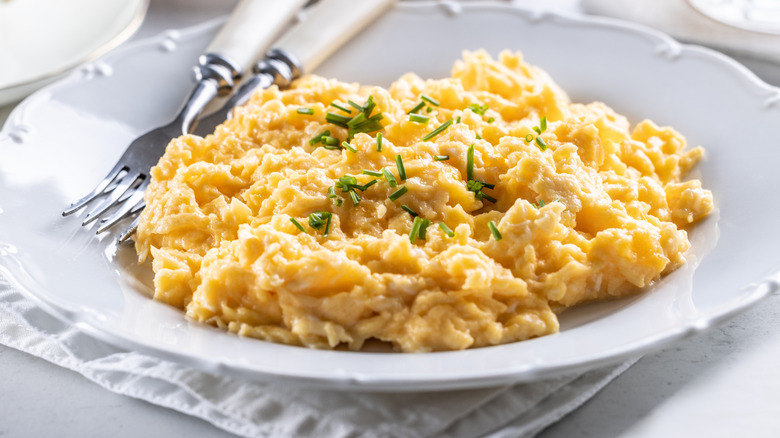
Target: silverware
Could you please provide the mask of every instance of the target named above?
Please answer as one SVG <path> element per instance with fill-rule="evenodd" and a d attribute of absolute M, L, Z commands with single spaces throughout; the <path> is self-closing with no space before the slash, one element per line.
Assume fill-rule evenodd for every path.
<path fill-rule="evenodd" d="M 320 0 L 315 5 L 308 8 L 306 16 L 289 31 L 275 44 L 275 48 L 267 52 L 266 57 L 254 65 L 254 76 L 244 80 L 241 86 L 226 102 L 220 109 L 200 119 L 195 130 L 196 135 L 205 135 L 214 131 L 215 127 L 226 120 L 234 107 L 245 103 L 255 91 L 276 84 L 281 87 L 286 87 L 303 72 L 311 71 L 367 25 L 378 17 L 393 4 L 396 0 L 362 0 L 358 2 L 351 0 Z M 120 243 L 128 240 L 134 233 L 140 219 L 139 215 L 119 239 Z M 142 198 L 140 203 L 130 210 L 130 214 L 140 211 L 144 206 Z"/>
<path fill-rule="evenodd" d="M 251 64 L 267 47 L 304 4 L 306 0 L 241 0 L 228 20 L 204 54 L 199 59 L 195 71 L 196 85 L 177 116 L 168 124 L 143 134 L 131 143 L 114 167 L 92 191 L 63 211 L 63 217 L 72 214 L 98 198 L 103 198 L 101 202 L 88 213 L 81 225 L 85 226 L 95 221 L 115 207 L 110 216 L 104 217 L 96 232 L 103 232 L 128 215 L 139 212 L 143 207 L 143 194 L 149 182 L 149 171 L 163 153 L 169 141 L 173 138 L 191 132 L 195 125 L 197 118 L 208 103 L 218 96 L 227 94 L 233 89 L 234 81 L 240 78 L 244 66 Z"/>

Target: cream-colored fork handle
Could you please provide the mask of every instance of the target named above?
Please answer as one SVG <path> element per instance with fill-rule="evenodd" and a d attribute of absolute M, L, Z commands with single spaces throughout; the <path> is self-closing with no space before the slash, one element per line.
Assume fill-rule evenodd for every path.
<path fill-rule="evenodd" d="M 306 0 L 241 0 L 237 5 L 226 23 L 206 50 L 206 54 L 217 54 L 226 58 L 242 70 L 247 68 L 265 52 L 275 39 L 302 7 Z"/>
<path fill-rule="evenodd" d="M 365 26 L 376 18 L 393 4 L 396 0 L 321 0 L 311 8 L 303 20 L 297 24 L 280 39 L 274 47 L 284 50 L 292 54 L 300 61 L 304 72 L 310 72 Z"/>

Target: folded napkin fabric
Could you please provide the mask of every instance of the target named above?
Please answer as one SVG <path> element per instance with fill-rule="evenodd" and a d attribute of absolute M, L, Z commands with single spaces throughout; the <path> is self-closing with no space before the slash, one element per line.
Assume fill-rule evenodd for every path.
<path fill-rule="evenodd" d="M 426 437 L 468 438 L 475 437 L 503 438 L 532 436 L 578 407 L 631 365 L 632 361 L 579 374 L 563 376 L 531 383 L 491 388 L 427 393 L 362 393 L 318 390 L 250 381 L 212 375 L 180 364 L 117 348 L 91 337 L 49 315 L 13 287 L 0 274 L 0 343 L 28 353 L 77 372 L 108 390 L 179 411 L 203 419 L 224 430 L 243 437 Z"/>
<path fill-rule="evenodd" d="M 618 18 L 646 25 L 664 32 L 681 41 L 708 46 L 727 53 L 780 64 L 780 35 L 743 30 L 717 21 L 704 15 L 698 11 L 685 0 L 581 0 L 581 9 L 589 14 Z"/>

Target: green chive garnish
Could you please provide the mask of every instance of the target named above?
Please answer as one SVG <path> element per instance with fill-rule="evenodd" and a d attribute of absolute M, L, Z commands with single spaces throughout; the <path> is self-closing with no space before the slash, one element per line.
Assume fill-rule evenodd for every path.
<path fill-rule="evenodd" d="M 461 116 L 458 116 L 456 120 L 456 123 L 461 123 Z"/>
<path fill-rule="evenodd" d="M 382 143 L 383 137 L 382 133 L 378 133 L 376 137 L 376 150 L 377 152 L 381 152 L 382 150 Z"/>
<path fill-rule="evenodd" d="M 395 158 L 396 163 L 399 174 L 399 177 L 401 181 L 406 180 L 406 174 L 404 164 L 402 158 L 400 154 L 397 154 Z"/>
<path fill-rule="evenodd" d="M 401 208 L 405 211 L 412 215 L 413 217 L 417 217 L 418 215 L 416 212 L 406 205 L 402 205 Z"/>
<path fill-rule="evenodd" d="M 358 205 L 361 199 L 359 195 L 358 195 L 356 191 L 351 191 L 349 192 L 353 205 L 356 206 Z"/>
<path fill-rule="evenodd" d="M 489 109 L 488 105 L 480 105 L 476 103 L 471 104 L 467 105 L 467 109 L 471 110 L 475 113 L 479 115 L 484 115 L 487 110 Z"/>
<path fill-rule="evenodd" d="M 309 215 L 309 226 L 315 229 L 319 229 L 324 226 L 325 228 L 323 236 L 327 236 L 329 234 L 332 216 L 331 212 L 322 211 L 314 212 Z"/>
<path fill-rule="evenodd" d="M 433 157 L 435 161 L 445 161 L 450 159 L 449 155 L 437 155 Z"/>
<path fill-rule="evenodd" d="M 474 162 L 474 144 L 471 144 L 467 151 L 467 180 L 469 181 L 473 180 Z"/>
<path fill-rule="evenodd" d="M 426 108 L 426 113 L 431 113 L 433 110 L 430 106 Z"/>
<path fill-rule="evenodd" d="M 533 142 L 534 136 L 531 134 L 527 134 L 525 137 L 525 139 L 526 143 L 530 143 L 532 140 Z"/>
<path fill-rule="evenodd" d="M 495 119 L 494 117 L 490 117 L 489 119 L 488 117 L 487 123 L 492 123 L 496 120 Z"/>
<path fill-rule="evenodd" d="M 338 144 L 338 139 L 334 137 L 328 135 L 324 135 L 320 140 L 320 141 L 323 145 L 330 146 L 337 146 Z"/>
<path fill-rule="evenodd" d="M 409 115 L 409 120 L 417 123 L 426 124 L 430 121 L 430 117 L 414 113 Z"/>
<path fill-rule="evenodd" d="M 321 143 L 323 137 L 328 136 L 329 136 L 331 131 L 327 130 L 309 140 L 310 145 L 312 145 L 312 146 L 316 144 Z"/>
<path fill-rule="evenodd" d="M 315 114 L 314 113 L 314 110 L 310 108 L 305 108 L 301 107 L 303 108 L 299 108 L 296 110 L 298 114 L 311 115 Z"/>
<path fill-rule="evenodd" d="M 334 113 L 327 113 L 325 119 L 329 123 L 345 128 L 348 128 L 347 123 L 352 119 L 349 117 Z"/>
<path fill-rule="evenodd" d="M 345 141 L 343 143 L 342 141 L 342 146 L 346 149 L 353 153 L 357 153 L 357 149 L 352 145 L 349 143 Z"/>
<path fill-rule="evenodd" d="M 410 230 L 409 238 L 411 243 L 414 244 L 416 239 L 417 239 L 420 229 L 422 223 L 421 222 L 421 218 L 415 216 L 412 226 Z"/>
<path fill-rule="evenodd" d="M 439 224 L 439 228 L 449 237 L 451 238 L 455 236 L 455 234 L 445 223 L 441 222 Z"/>
<path fill-rule="evenodd" d="M 421 99 L 426 102 L 427 102 L 432 105 L 437 106 L 437 107 L 440 106 L 440 103 L 436 100 L 430 97 L 425 95 L 421 95 Z"/>
<path fill-rule="evenodd" d="M 403 195 L 409 190 L 406 186 L 402 186 L 402 187 L 388 196 L 388 197 L 391 201 L 395 201 Z"/>
<path fill-rule="evenodd" d="M 547 204 L 541 199 L 539 199 L 538 204 L 539 204 L 539 208 L 541 208 L 545 206 Z"/>
<path fill-rule="evenodd" d="M 546 143 L 539 137 L 536 137 L 535 141 L 536 143 L 542 151 L 545 151 L 548 147 Z"/>
<path fill-rule="evenodd" d="M 444 123 L 422 138 L 423 141 L 427 141 L 431 139 L 439 134 L 445 130 L 451 125 L 452 125 L 453 121 L 451 118 Z"/>
<path fill-rule="evenodd" d="M 340 105 L 334 102 L 331 102 L 330 105 L 331 106 L 340 110 L 348 114 L 351 114 L 351 110 Z"/>
<path fill-rule="evenodd" d="M 546 116 L 545 116 L 541 118 L 540 123 L 540 128 L 542 132 L 545 132 L 547 128 L 547 121 Z"/>
<path fill-rule="evenodd" d="M 424 240 L 426 239 L 426 231 L 428 226 L 430 225 L 431 221 L 427 219 L 423 219 L 418 216 L 414 218 L 412 227 L 409 236 L 411 243 L 415 243 L 415 240 L 419 239 Z"/>
<path fill-rule="evenodd" d="M 357 188 L 361 190 L 362 191 L 364 191 L 373 185 L 377 183 L 377 181 L 378 180 L 374 179 L 363 185 L 356 185 L 355 188 Z"/>
<path fill-rule="evenodd" d="M 362 170 L 362 174 L 364 174 L 376 177 L 382 177 L 383 175 L 383 173 L 382 172 L 364 169 Z"/>
<path fill-rule="evenodd" d="M 301 232 L 306 233 L 306 231 L 305 229 L 295 218 L 291 217 L 290 216 L 290 220 Z"/>
<path fill-rule="evenodd" d="M 408 110 L 407 114 L 411 114 L 416 113 L 425 106 L 425 102 L 421 102 L 419 103 L 409 111 Z"/>
<path fill-rule="evenodd" d="M 497 241 L 501 240 L 502 237 L 497 227 L 493 221 L 488 222 L 488 226 L 495 240 Z"/>
<path fill-rule="evenodd" d="M 341 206 L 343 202 L 343 200 L 336 194 L 334 185 L 328 188 L 328 197 L 333 200 L 336 205 L 337 206 Z"/>
<path fill-rule="evenodd" d="M 389 169 L 385 167 L 381 170 L 390 187 L 393 188 L 397 186 L 397 180 Z"/>

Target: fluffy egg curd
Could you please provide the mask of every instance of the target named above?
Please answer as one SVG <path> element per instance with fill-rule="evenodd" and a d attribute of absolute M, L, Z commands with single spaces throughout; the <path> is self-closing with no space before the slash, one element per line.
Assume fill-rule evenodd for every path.
<path fill-rule="evenodd" d="M 465 349 L 525 340 L 558 332 L 557 311 L 580 303 L 634 294 L 684 263 L 689 244 L 685 228 L 713 210 L 712 194 L 695 179 L 682 179 L 703 156 L 702 147 L 686 148 L 686 140 L 671 128 L 644 121 L 631 128 L 627 120 L 602 103 L 572 104 L 566 94 L 540 69 L 525 63 L 520 53 L 503 52 L 496 60 L 483 51 L 467 52 L 454 65 L 451 78 L 428 80 L 407 73 L 386 89 L 311 76 L 302 77 L 284 92 L 275 87 L 260 91 L 230 119 L 205 138 L 187 134 L 172 141 L 153 172 L 135 237 L 139 259 L 153 259 L 155 299 L 185 310 L 188 317 L 243 335 L 270 341 L 317 348 L 360 349 L 370 338 L 390 343 L 396 351 L 417 352 Z"/>

